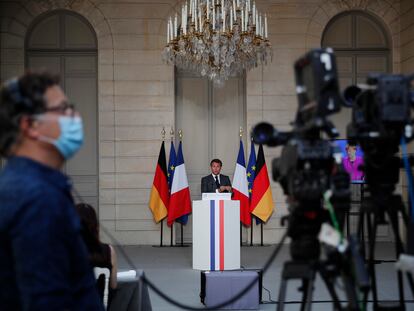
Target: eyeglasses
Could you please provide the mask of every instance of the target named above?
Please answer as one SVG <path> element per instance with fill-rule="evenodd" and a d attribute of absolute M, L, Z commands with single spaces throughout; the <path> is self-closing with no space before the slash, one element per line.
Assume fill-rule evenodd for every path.
<path fill-rule="evenodd" d="M 75 105 L 74 103 L 63 101 L 60 105 L 52 107 L 47 108 L 43 111 L 48 112 L 49 112 L 61 114 L 66 114 L 67 111 L 70 110 L 72 115 L 74 114 L 76 110 Z"/>

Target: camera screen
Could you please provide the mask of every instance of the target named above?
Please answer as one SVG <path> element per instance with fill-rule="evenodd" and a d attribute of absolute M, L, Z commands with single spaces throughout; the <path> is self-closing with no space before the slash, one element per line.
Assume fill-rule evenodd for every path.
<path fill-rule="evenodd" d="M 306 103 L 308 103 L 315 100 L 315 84 L 312 66 L 310 62 L 308 65 L 302 68 L 302 82 L 306 89 L 306 96 L 307 98 Z"/>
<path fill-rule="evenodd" d="M 296 119 L 296 123 L 302 126 L 314 126 L 318 120 L 323 119 L 332 114 L 340 110 L 341 102 L 338 85 L 335 58 L 331 49 L 316 49 L 308 53 L 296 61 L 294 66 L 296 83 L 296 92 L 298 97 L 299 105 Z"/>
<path fill-rule="evenodd" d="M 303 88 L 302 92 L 300 95 L 299 107 L 299 111 L 301 118 L 302 122 L 307 122 L 314 119 L 317 115 L 318 111 L 318 104 L 316 100 L 316 93 L 315 87 L 316 83 L 313 69 L 314 70 L 312 62 L 307 60 L 296 66 L 297 81 L 299 86 Z"/>
<path fill-rule="evenodd" d="M 351 183 L 364 183 L 364 172 L 360 170 L 360 166 L 362 166 L 364 162 L 364 155 L 362 150 L 359 145 L 354 142 L 343 139 L 333 140 L 334 145 L 340 148 L 342 155 L 344 168 L 349 174 L 351 178 Z"/>

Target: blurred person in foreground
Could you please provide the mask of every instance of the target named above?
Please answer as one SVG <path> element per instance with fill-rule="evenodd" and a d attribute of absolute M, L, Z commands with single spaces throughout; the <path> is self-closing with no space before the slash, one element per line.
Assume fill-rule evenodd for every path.
<path fill-rule="evenodd" d="M 110 272 L 109 293 L 109 301 L 108 305 L 110 305 L 111 299 L 114 291 L 117 287 L 117 258 L 115 250 L 111 245 L 100 242 L 99 225 L 96 213 L 94 209 L 91 205 L 84 203 L 78 203 L 76 208 L 80 217 L 82 229 L 81 230 L 81 234 L 89 252 L 89 258 L 93 267 L 108 268 Z M 103 300 L 104 284 L 104 279 L 100 279 L 98 282 L 98 290 Z"/>
<path fill-rule="evenodd" d="M 103 306 L 97 293 L 93 271 L 88 259 L 87 250 L 80 233 L 80 224 L 71 193 L 71 181 L 60 171 L 66 161 L 80 149 L 83 141 L 82 119 L 69 102 L 59 84 L 58 78 L 46 73 L 28 73 L 19 78 L 7 81 L 0 91 L 0 155 L 6 158 L 7 162 L 0 175 L 0 310 L 103 310 Z"/>

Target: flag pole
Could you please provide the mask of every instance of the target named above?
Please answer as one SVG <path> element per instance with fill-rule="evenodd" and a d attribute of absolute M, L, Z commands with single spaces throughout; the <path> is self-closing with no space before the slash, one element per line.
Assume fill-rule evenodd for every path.
<path fill-rule="evenodd" d="M 253 223 L 254 219 L 252 215 L 251 216 L 251 239 L 250 246 L 253 246 Z"/>
<path fill-rule="evenodd" d="M 171 225 L 170 238 L 170 247 L 174 246 L 173 245 L 173 232 L 174 224 Z M 171 142 L 173 142 L 175 133 L 173 128 L 171 125 L 170 137 L 171 135 Z"/>
<path fill-rule="evenodd" d="M 182 248 L 184 246 L 183 239 L 183 225 L 181 221 L 180 225 L 181 229 L 180 231 L 181 235 L 180 240 L 181 240 L 181 244 L 180 244 Z M 179 140 L 182 141 L 183 133 L 182 129 L 179 129 L 178 133 L 179 135 Z"/>
<path fill-rule="evenodd" d="M 252 201 L 252 194 L 254 178 L 252 175 L 254 176 L 254 172 L 256 163 L 256 152 L 254 148 L 253 138 L 252 136 L 250 143 L 250 152 L 249 161 L 247 165 L 248 173 L 247 177 L 249 184 L 249 202 L 251 205 Z M 254 218 L 252 213 L 250 211 L 250 246 L 253 246 L 253 232 L 254 228 L 253 224 Z"/>
<path fill-rule="evenodd" d="M 242 246 L 242 222 L 240 222 L 240 246 Z M 243 133 L 243 129 L 240 125 L 239 133 L 240 141 L 242 140 Z"/>
<path fill-rule="evenodd" d="M 172 224 L 171 227 L 171 231 L 170 244 L 171 248 L 173 245 L 173 230 L 174 224 Z"/>
<path fill-rule="evenodd" d="M 185 246 L 184 245 L 183 240 L 183 225 L 181 222 L 180 226 L 181 224 L 181 247 Z"/>
<path fill-rule="evenodd" d="M 242 224 L 240 221 L 240 246 L 242 246 Z"/>
<path fill-rule="evenodd" d="M 160 231 L 161 229 L 160 238 L 160 247 L 163 247 L 163 220 L 161 220 L 161 224 Z"/>
<path fill-rule="evenodd" d="M 263 241 L 263 222 L 261 222 L 261 246 L 264 246 Z"/>
<path fill-rule="evenodd" d="M 161 220 L 160 233 L 160 247 L 163 247 L 163 225 L 164 219 Z M 165 135 L 166 133 L 165 128 L 164 126 L 161 132 L 162 138 L 163 143 L 165 140 Z"/>

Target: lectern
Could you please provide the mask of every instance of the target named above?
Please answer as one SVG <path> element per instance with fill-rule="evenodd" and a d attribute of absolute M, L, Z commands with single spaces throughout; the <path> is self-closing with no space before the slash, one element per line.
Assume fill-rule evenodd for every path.
<path fill-rule="evenodd" d="M 216 194 L 212 193 L 207 195 L 202 195 L 205 200 L 197 201 L 193 201 L 193 209 L 192 213 L 193 221 L 193 269 L 214 271 L 240 269 L 240 205 L 239 201 L 230 200 L 230 194 Z"/>

